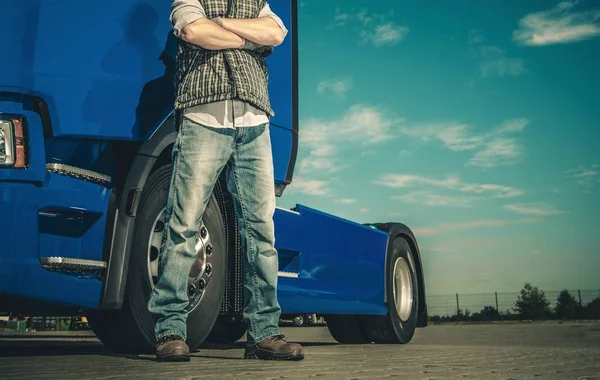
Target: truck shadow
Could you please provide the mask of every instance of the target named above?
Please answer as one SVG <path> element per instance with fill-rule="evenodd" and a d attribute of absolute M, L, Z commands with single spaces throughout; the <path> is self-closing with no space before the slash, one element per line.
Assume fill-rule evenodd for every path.
<path fill-rule="evenodd" d="M 163 47 L 155 36 L 160 24 L 160 17 L 153 5 L 146 2 L 139 2 L 130 9 L 121 20 L 123 32 L 122 39 L 114 44 L 103 56 L 101 66 L 105 74 L 93 82 L 81 106 L 82 118 L 87 121 L 99 125 L 102 131 L 115 130 L 115 123 L 123 123 L 119 128 L 131 128 L 131 138 L 139 140 L 172 111 L 174 99 L 174 88 L 175 60 L 177 45 L 177 39 L 169 29 Z"/>

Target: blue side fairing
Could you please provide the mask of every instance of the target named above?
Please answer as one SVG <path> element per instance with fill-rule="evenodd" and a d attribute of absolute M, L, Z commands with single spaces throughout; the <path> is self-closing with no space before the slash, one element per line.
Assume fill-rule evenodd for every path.
<path fill-rule="evenodd" d="M 307 312 L 326 314 L 331 313 L 373 314 L 384 315 L 388 310 L 384 301 L 386 248 L 388 235 L 378 230 L 303 206 L 298 204 L 295 212 L 277 209 L 275 216 L 276 230 L 276 246 L 280 253 L 280 270 L 285 275 L 280 277 L 278 295 L 284 313 Z M 297 275 L 297 278 L 287 278 L 286 274 Z"/>
<path fill-rule="evenodd" d="M 110 192 L 104 187 L 79 180 L 55 174 L 49 174 L 45 186 L 37 186 L 33 184 L 13 182 L 0 182 L 0 242 L 0 293 L 4 293 L 68 305 L 93 308 L 98 305 L 102 284 L 99 279 L 83 279 L 47 271 L 40 264 L 40 257 L 64 257 L 94 260 L 102 260 L 103 241 L 106 222 L 105 211 L 109 200 Z M 61 209 L 75 212 L 82 211 L 89 215 L 93 215 L 80 236 L 68 236 L 39 223 L 47 209 Z"/>

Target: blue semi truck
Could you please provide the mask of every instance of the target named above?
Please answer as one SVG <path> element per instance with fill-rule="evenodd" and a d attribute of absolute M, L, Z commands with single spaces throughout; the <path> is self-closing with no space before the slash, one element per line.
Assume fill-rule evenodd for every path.
<path fill-rule="evenodd" d="M 0 311 L 38 315 L 85 314 L 99 339 L 111 350 L 122 352 L 146 352 L 154 350 L 153 317 L 146 309 L 148 297 L 157 278 L 160 241 L 164 227 L 163 218 L 171 170 L 171 151 L 176 135 L 173 84 L 176 42 L 167 17 L 171 0 L 108 0 L 92 2 L 77 0 L 0 0 L 0 227 Z M 300 204 L 292 209 L 277 208 L 275 216 L 279 269 L 278 297 L 285 315 L 314 313 L 325 318 L 332 336 L 341 343 L 409 343 L 416 328 L 428 325 L 423 267 L 416 238 L 408 227 L 400 223 L 359 224 Z M 200 228 L 197 258 L 189 273 L 188 343 L 192 350 L 204 342 L 233 342 L 243 336 L 246 328 L 241 319 L 243 305 L 241 251 L 232 199 L 221 179 L 214 190 Z M 270 74 L 270 92 L 276 116 L 271 119 L 276 191 L 280 198 L 292 180 L 299 141 L 298 114 L 298 32 L 296 0 L 271 0 L 270 5 L 290 30 L 287 40 L 267 58 Z"/>

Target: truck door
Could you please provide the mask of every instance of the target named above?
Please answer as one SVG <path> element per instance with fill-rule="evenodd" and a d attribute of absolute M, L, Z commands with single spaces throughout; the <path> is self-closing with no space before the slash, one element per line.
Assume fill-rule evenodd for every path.
<path fill-rule="evenodd" d="M 275 52 L 267 58 L 269 70 L 269 88 L 272 107 L 276 114 L 271 120 L 271 131 L 275 172 L 275 179 L 277 191 L 279 196 L 286 185 L 292 181 L 298 146 L 298 33 L 297 18 L 298 0 L 271 0 L 269 4 L 271 8 L 282 20 L 289 31 L 285 41 L 279 46 L 275 48 Z"/>

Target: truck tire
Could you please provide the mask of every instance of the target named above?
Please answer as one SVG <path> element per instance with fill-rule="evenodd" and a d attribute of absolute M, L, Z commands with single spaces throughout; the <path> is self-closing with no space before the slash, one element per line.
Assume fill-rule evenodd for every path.
<path fill-rule="evenodd" d="M 147 304 L 158 274 L 158 257 L 164 224 L 161 219 L 166 205 L 173 165 L 168 164 L 154 171 L 149 177 L 141 194 L 132 240 L 124 303 L 120 310 L 96 311 L 89 315 L 90 324 L 97 336 L 109 350 L 117 352 L 134 353 L 153 353 L 155 349 L 154 325 L 157 318 L 147 310 Z M 187 343 L 192 351 L 198 348 L 210 333 L 219 314 L 224 291 L 227 260 L 227 241 L 223 214 L 234 212 L 221 201 L 226 188 L 221 178 L 216 185 L 205 212 L 202 220 L 203 224 L 199 236 L 205 236 L 198 252 L 198 258 L 191 268 L 188 284 L 190 300 L 189 313 L 187 319 Z"/>
<path fill-rule="evenodd" d="M 387 343 L 406 344 L 412 340 L 417 325 L 419 293 L 417 272 L 415 265 L 415 257 L 405 235 L 399 233 L 398 225 L 390 225 L 376 225 L 380 229 L 390 233 L 390 242 L 388 246 L 388 253 L 386 263 L 386 283 L 388 314 L 384 316 L 359 316 L 358 319 L 368 340 L 377 343 Z"/>
<path fill-rule="evenodd" d="M 205 341 L 212 343 L 225 344 L 235 343 L 243 337 L 247 330 L 247 326 L 244 321 L 236 319 L 234 320 L 230 320 L 226 318 L 219 318 L 212 328 L 212 330 Z"/>

